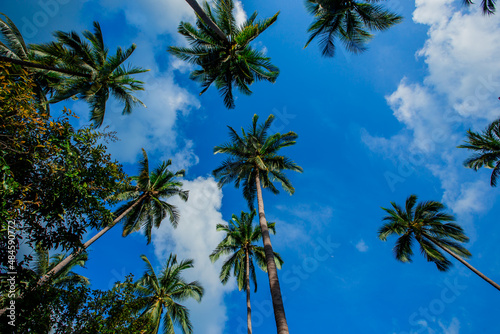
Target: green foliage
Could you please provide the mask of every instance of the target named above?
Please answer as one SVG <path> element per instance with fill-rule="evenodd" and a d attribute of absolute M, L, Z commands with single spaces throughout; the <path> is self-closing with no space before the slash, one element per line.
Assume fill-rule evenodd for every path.
<path fill-rule="evenodd" d="M 146 151 L 142 148 L 143 158 L 140 162 L 141 167 L 138 176 L 130 177 L 129 180 L 133 182 L 124 184 L 117 188 L 117 194 L 112 198 L 116 201 L 128 201 L 116 210 L 115 215 L 119 216 L 131 207 L 135 203 L 139 202 L 131 211 L 122 218 L 123 224 L 123 236 L 127 236 L 131 233 L 142 229 L 146 235 L 148 244 L 151 242 L 151 234 L 153 226 L 158 228 L 164 219 L 168 217 L 172 225 L 176 227 L 180 218 L 176 207 L 161 199 L 167 199 L 178 195 L 183 201 L 187 201 L 189 191 L 181 190 L 182 182 L 175 180 L 176 178 L 185 176 L 185 170 L 180 170 L 174 173 L 167 169 L 171 164 L 171 160 L 162 163 L 158 166 L 150 173 L 149 168 L 149 161 Z"/>
<path fill-rule="evenodd" d="M 94 22 L 94 32 L 84 31 L 83 35 L 87 41 L 83 40 L 76 32 L 67 33 L 60 31 L 53 33 L 58 41 L 39 45 L 32 45 L 31 48 L 41 55 L 44 62 L 65 70 L 74 71 L 78 75 L 67 75 L 60 73 L 58 82 L 52 85 L 56 93 L 49 102 L 56 103 L 71 98 L 77 97 L 86 100 L 91 106 L 91 119 L 96 127 L 100 127 L 104 119 L 106 102 L 111 94 L 124 104 L 123 114 L 130 114 L 134 105 L 139 104 L 145 106 L 139 99 L 132 95 L 133 92 L 144 90 L 143 82 L 130 77 L 133 75 L 150 71 L 137 67 L 124 67 L 123 63 L 131 56 L 136 47 L 134 43 L 125 52 L 119 46 L 115 55 L 109 56 L 107 48 L 104 43 L 102 32 L 98 22 Z"/>
<path fill-rule="evenodd" d="M 222 266 L 220 274 L 220 279 L 223 284 L 227 283 L 231 275 L 235 276 L 237 280 L 239 290 L 246 289 L 249 282 L 247 282 L 247 271 L 246 266 L 248 253 L 249 271 L 248 275 L 254 284 L 254 291 L 257 291 L 257 284 L 254 261 L 254 258 L 258 265 L 263 271 L 267 271 L 264 248 L 255 244 L 257 242 L 262 239 L 262 233 L 259 225 L 253 225 L 253 220 L 256 214 L 255 209 L 251 213 L 241 212 L 240 217 L 233 214 L 232 219 L 228 224 L 217 224 L 217 231 L 221 231 L 226 232 L 224 239 L 220 242 L 210 256 L 211 261 L 214 262 L 222 256 L 229 256 Z M 283 261 L 278 253 L 274 253 L 277 268 L 281 268 Z M 268 227 L 271 233 L 275 234 L 275 223 L 268 222 Z"/>
<path fill-rule="evenodd" d="M 152 330 L 148 332 L 154 334 L 158 333 L 163 314 L 163 333 L 168 334 L 174 334 L 174 325 L 178 325 L 184 334 L 192 334 L 192 325 L 190 321 L 188 309 L 184 306 L 178 303 L 186 300 L 192 298 L 199 302 L 203 295 L 204 291 L 201 285 L 196 281 L 188 283 L 182 278 L 181 273 L 185 270 L 193 267 L 193 260 L 189 259 L 178 262 L 176 255 L 170 254 L 168 259 L 159 276 L 155 272 L 150 262 L 145 255 L 140 255 L 146 264 L 146 270 L 143 275 L 134 285 L 134 291 L 138 297 L 128 306 L 138 311 L 142 311 L 139 321 L 145 321 L 151 323 Z"/>
<path fill-rule="evenodd" d="M 23 290 L 23 298 L 16 300 L 16 308 L 19 312 L 16 321 L 16 332 L 21 333 L 46 333 L 50 332 L 57 334 L 67 333 L 90 334 L 98 333 L 105 334 L 151 333 L 152 327 L 148 320 L 138 319 L 139 315 L 131 306 L 136 298 L 134 285 L 132 284 L 133 276 L 129 276 L 123 283 L 116 284 L 114 288 L 106 291 L 98 290 L 92 290 L 89 286 L 70 284 L 60 288 L 53 285 L 46 285 L 33 290 Z M 0 330 L 6 334 L 11 328 L 7 327 L 7 323 L 2 319 Z M 36 279 L 30 282 L 36 284 Z"/>
<path fill-rule="evenodd" d="M 374 36 L 368 31 L 378 31 L 385 30 L 394 25 L 402 21 L 402 17 L 387 10 L 380 6 L 373 3 L 378 1 L 357 2 L 350 0 L 346 1 L 342 0 L 306 0 L 306 6 L 309 12 L 313 15 L 315 20 L 311 25 L 308 30 L 311 34 L 305 46 L 306 48 L 313 39 L 320 38 L 319 42 L 323 56 L 330 57 L 334 56 L 336 48 L 335 41 L 340 40 L 348 51 L 355 53 L 359 53 L 366 50 L 366 43 Z"/>
<path fill-rule="evenodd" d="M 418 196 L 412 195 L 406 199 L 405 209 L 392 202 L 393 209 L 381 208 L 389 214 L 382 219 L 386 222 L 378 231 L 378 236 L 382 241 L 386 241 L 388 236 L 395 234 L 399 236 L 394 247 L 394 254 L 397 260 L 404 262 L 412 262 L 412 247 L 415 240 L 420 246 L 420 250 L 429 262 L 434 262 L 439 271 L 445 271 L 449 269 L 452 264 L 436 247 L 443 246 L 458 255 L 464 257 L 471 257 L 471 253 L 458 243 L 463 242 L 468 242 L 469 238 L 465 235 L 463 229 L 457 224 L 453 222 L 456 219 L 451 215 L 442 212 L 444 205 L 435 201 L 420 202 L 415 206 Z"/>
<path fill-rule="evenodd" d="M 242 26 L 237 26 L 233 13 L 234 5 L 233 0 L 215 0 L 213 9 L 205 2 L 205 13 L 221 30 L 227 36 L 224 40 L 199 18 L 197 20 L 197 29 L 189 23 L 181 22 L 177 31 L 184 36 L 190 44 L 191 48 L 181 47 L 169 47 L 168 51 L 173 55 L 189 63 L 200 66 L 202 70 L 196 70 L 191 73 L 191 79 L 200 82 L 203 88 L 200 95 L 204 93 L 213 83 L 223 97 L 225 106 L 230 109 L 235 107 L 233 92 L 233 86 L 237 87 L 241 93 L 248 95 L 252 93 L 248 86 L 257 80 L 264 80 L 274 83 L 279 74 L 279 69 L 270 63 L 270 58 L 266 57 L 263 52 L 253 49 L 249 44 L 271 25 L 276 21 L 279 13 L 268 19 L 256 22 L 257 12 L 253 13 Z"/>
<path fill-rule="evenodd" d="M 254 115 L 251 126 L 246 133 L 243 129 L 241 138 L 234 129 L 229 127 L 230 142 L 214 148 L 214 153 L 225 153 L 229 155 L 222 165 L 213 171 L 213 175 L 218 181 L 219 186 L 233 182 L 237 189 L 242 183 L 243 189 L 243 194 L 248 203 L 250 208 L 253 209 L 256 195 L 256 176 L 258 175 L 263 187 L 268 189 L 275 194 L 280 193 L 273 183 L 277 180 L 288 193 L 293 194 L 295 190 L 288 179 L 283 172 L 283 170 L 289 170 L 302 172 L 302 168 L 287 157 L 278 155 L 278 151 L 283 148 L 289 146 L 294 145 L 298 136 L 295 132 L 290 132 L 283 134 L 277 133 L 269 136 L 268 133 L 274 119 L 274 115 L 270 115 L 263 124 L 258 124 L 258 116 Z"/>
<path fill-rule="evenodd" d="M 500 174 L 500 119 L 492 123 L 481 133 L 476 132 L 469 130 L 467 133 L 467 139 L 466 144 L 458 146 L 458 148 L 465 148 L 474 152 L 475 154 L 464 162 L 465 166 L 473 169 L 476 171 L 483 167 L 492 169 L 492 172 L 490 182 L 491 186 L 495 187 L 497 183 L 497 179 Z"/>
<path fill-rule="evenodd" d="M 102 144 L 103 140 L 112 139 L 112 135 L 94 131 L 88 128 L 76 130 L 70 125 L 69 118 L 74 117 L 70 111 L 65 109 L 60 119 L 52 119 L 38 109 L 33 94 L 33 81 L 27 71 L 0 64 L 0 139 L 0 178 L 2 185 L 0 191 L 2 224 L 1 242 L 6 242 L 8 221 L 17 242 L 23 237 L 26 244 L 33 247 L 38 244 L 45 249 L 61 247 L 63 250 L 80 248 L 83 234 L 90 228 L 95 228 L 112 219 L 112 213 L 106 208 L 107 200 L 114 192 L 117 184 L 124 180 L 125 176 L 120 165 L 111 159 L 106 152 L 106 147 Z M 2 268 L 7 266 L 7 257 L 6 248 L 1 247 L 0 254 Z M 19 233 L 22 224 L 23 234 Z"/>

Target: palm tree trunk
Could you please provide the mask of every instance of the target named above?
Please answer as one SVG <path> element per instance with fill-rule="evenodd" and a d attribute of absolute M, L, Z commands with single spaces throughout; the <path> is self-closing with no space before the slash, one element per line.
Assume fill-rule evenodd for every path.
<path fill-rule="evenodd" d="M 38 281 L 37 285 L 40 286 L 44 284 L 51 276 L 56 275 L 60 271 L 75 257 L 80 253 L 85 250 L 93 243 L 97 240 L 114 226 L 118 222 L 143 200 L 148 194 L 144 194 L 138 199 L 128 208 L 110 224 L 103 229 L 85 243 L 83 245 L 80 249 L 76 251 L 67 257 L 45 275 Z"/>
<path fill-rule="evenodd" d="M 196 0 L 186 0 L 186 1 L 192 8 L 204 23 L 210 27 L 218 36 L 227 41 L 227 37 L 226 36 L 222 31 L 208 16 L 199 5 Z"/>
<path fill-rule="evenodd" d="M 476 269 L 461 257 L 450 250 L 446 247 L 442 245 L 433 238 L 425 234 L 425 237 L 428 239 L 440 248 L 452 256 L 480 277 L 497 289 L 500 290 L 500 285 L 499 285 Z"/>
<path fill-rule="evenodd" d="M 279 282 L 276 265 L 274 257 L 274 253 L 271 242 L 264 210 L 264 206 L 260 181 L 259 173 L 257 169 L 256 179 L 257 199 L 258 203 L 259 219 L 260 226 L 261 228 L 265 254 L 270 287 L 273 306 L 277 330 L 277 334 L 289 334 L 281 292 Z"/>
<path fill-rule="evenodd" d="M 87 73 L 81 73 L 63 69 L 58 68 L 41 64 L 34 63 L 17 59 L 12 58 L 4 56 L 0 56 L 0 61 L 11 63 L 18 65 L 25 66 L 23 67 L 35 68 L 44 70 L 57 72 L 67 74 L 73 76 L 88 78 L 90 79 L 91 75 Z"/>
<path fill-rule="evenodd" d="M 98 239 L 105 233 L 108 231 L 127 214 L 145 198 L 147 194 L 144 194 L 128 208 L 110 224 L 85 243 L 81 248 L 71 254 L 62 261 L 42 277 L 37 283 L 38 287 L 43 285 L 47 282 L 50 277 L 55 275 L 58 273 L 66 266 L 79 254 L 90 246 L 94 242 Z M 0 309 L 0 317 L 4 314 L 7 309 L 8 308 Z M 22 297 L 20 294 L 17 298 L 18 299 Z"/>
<path fill-rule="evenodd" d="M 246 262 L 246 287 L 247 307 L 247 322 L 248 334 L 252 334 L 251 315 L 250 291 L 250 272 L 249 274 L 250 269 L 249 262 L 250 262 L 248 249 L 245 250 Z"/>

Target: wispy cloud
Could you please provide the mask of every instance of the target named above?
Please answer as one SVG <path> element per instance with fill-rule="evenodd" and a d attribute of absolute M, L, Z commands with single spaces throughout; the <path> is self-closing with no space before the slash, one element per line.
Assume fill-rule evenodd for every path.
<path fill-rule="evenodd" d="M 369 248 L 368 246 L 362 238 L 355 246 L 358 251 L 361 252 L 367 252 Z"/>

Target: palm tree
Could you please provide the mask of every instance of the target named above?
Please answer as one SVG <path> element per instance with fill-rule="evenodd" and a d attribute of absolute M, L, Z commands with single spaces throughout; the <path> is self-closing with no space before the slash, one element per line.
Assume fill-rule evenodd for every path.
<path fill-rule="evenodd" d="M 389 214 L 382 219 L 388 222 L 379 229 L 378 235 L 381 240 L 385 242 L 389 235 L 396 234 L 400 236 L 397 240 L 394 249 L 394 253 L 397 260 L 404 262 L 412 262 L 411 256 L 413 255 L 412 246 L 415 240 L 419 243 L 421 251 L 428 261 L 436 264 L 438 270 L 443 271 L 447 271 L 452 264 L 441 252 L 439 248 L 452 256 L 479 276 L 499 290 L 500 286 L 473 267 L 461 257 L 471 257 L 470 252 L 459 243 L 464 242 L 468 242 L 469 238 L 465 235 L 462 228 L 457 224 L 453 222 L 456 219 L 451 215 L 442 212 L 444 206 L 441 202 L 431 201 L 418 203 L 415 207 L 417 200 L 417 195 L 412 195 L 407 198 L 404 209 L 392 202 L 393 209 L 381 208 Z"/>
<path fill-rule="evenodd" d="M 87 75 L 87 77 L 78 76 L 64 76 L 61 81 L 54 85 L 56 93 L 50 102 L 55 103 L 71 98 L 80 98 L 86 100 L 91 105 L 91 120 L 96 128 L 101 126 L 104 119 L 106 102 L 111 94 L 124 105 L 123 114 L 130 114 L 134 105 L 139 104 L 146 106 L 139 99 L 132 95 L 133 92 L 144 90 L 142 82 L 131 77 L 132 75 L 143 73 L 150 70 L 129 66 L 124 68 L 123 63 L 131 56 L 136 47 L 135 43 L 124 51 L 119 46 L 115 55 L 108 56 L 108 49 L 104 44 L 102 32 L 98 22 L 93 22 L 94 32 L 84 31 L 83 35 L 87 41 L 82 40 L 76 32 L 67 33 L 60 31 L 53 33 L 58 41 L 39 45 L 31 45 L 32 49 L 42 55 L 44 60 L 61 68 L 72 71 L 77 70 Z"/>
<path fill-rule="evenodd" d="M 268 19 L 256 22 L 257 12 L 253 13 L 242 26 L 237 26 L 233 13 L 234 5 L 232 0 L 215 0 L 214 14 L 206 1 L 204 5 L 206 14 L 224 34 L 225 38 L 217 34 L 202 18 L 198 17 L 197 22 L 197 28 L 186 22 L 181 22 L 178 29 L 179 33 L 186 37 L 192 47 L 169 47 L 168 52 L 181 59 L 195 65 L 199 65 L 201 69 L 191 72 L 191 79 L 201 82 L 203 89 L 200 94 L 201 95 L 214 83 L 223 97 L 225 106 L 230 109 L 235 107 L 233 92 L 233 86 L 237 87 L 242 94 L 249 95 L 253 92 L 248 87 L 256 80 L 264 80 L 274 83 L 279 74 L 279 69 L 270 63 L 270 58 L 266 57 L 263 52 L 253 49 L 249 44 L 254 40 L 264 31 L 276 21 L 279 13 Z"/>
<path fill-rule="evenodd" d="M 64 270 L 61 270 L 58 274 L 51 277 L 51 284 L 56 287 L 67 287 L 77 284 L 88 286 L 91 282 L 85 277 L 70 271 L 76 266 L 84 267 L 85 263 L 88 259 L 87 253 L 82 252 L 72 259 L 69 264 L 65 266 Z M 56 254 L 49 258 L 49 251 L 37 245 L 36 250 L 36 255 L 34 263 L 33 273 L 36 277 L 40 278 L 47 274 L 48 272 L 66 258 L 66 254 Z"/>
<path fill-rule="evenodd" d="M 132 306 L 143 311 L 139 318 L 148 320 L 153 326 L 152 334 L 158 333 L 163 314 L 163 333 L 168 334 L 174 334 L 174 324 L 179 325 L 184 334 L 192 334 L 192 325 L 189 319 L 189 313 L 186 307 L 178 303 L 192 298 L 199 302 L 203 296 L 204 290 L 200 284 L 196 281 L 188 283 L 181 277 L 182 271 L 193 267 L 193 259 L 184 260 L 178 263 L 176 255 L 170 254 L 164 267 L 159 276 L 157 276 L 150 262 L 145 255 L 140 255 L 146 264 L 146 270 L 143 275 L 136 283 L 136 292 L 138 297 Z"/>
<path fill-rule="evenodd" d="M 295 144 L 298 136 L 293 131 L 283 134 L 277 133 L 269 137 L 268 132 L 274 119 L 273 115 L 269 116 L 264 124 L 258 124 L 258 116 L 254 115 L 252 125 L 246 133 L 243 129 L 241 138 L 234 129 L 229 126 L 231 142 L 214 147 L 214 153 L 225 153 L 229 155 L 222 165 L 213 171 L 213 175 L 217 179 L 220 187 L 233 181 L 236 188 L 243 184 L 243 195 L 252 210 L 257 196 L 259 219 L 261 229 L 266 259 L 266 263 L 278 334 L 288 333 L 288 329 L 285 314 L 274 257 L 274 253 L 269 235 L 269 231 L 265 216 L 261 185 L 275 194 L 279 193 L 273 182 L 278 181 L 286 192 L 293 194 L 295 190 L 283 171 L 288 170 L 302 172 L 302 168 L 288 158 L 277 154 L 280 149 Z"/>
<path fill-rule="evenodd" d="M 497 179 L 500 174 L 500 119 L 492 123 L 481 133 L 474 132 L 470 130 L 467 133 L 468 137 L 467 144 L 458 146 L 458 148 L 465 148 L 474 151 L 476 154 L 471 157 L 464 162 L 464 165 L 477 171 L 481 167 L 491 168 L 492 172 L 490 182 L 491 186 L 495 187 L 497 183 Z"/>
<path fill-rule="evenodd" d="M 32 44 L 27 46 L 20 32 L 13 22 L 3 13 L 4 19 L 0 19 L 0 32 L 5 42 L 0 42 L 0 61 L 8 62 L 34 69 L 37 88 L 36 94 L 44 106 L 47 102 L 45 95 L 55 93 L 48 103 L 56 103 L 71 98 L 82 98 L 91 104 L 91 119 L 96 127 L 102 126 L 105 112 L 105 106 L 110 94 L 125 104 L 123 114 L 130 114 L 133 106 L 137 104 L 145 105 L 131 93 L 144 89 L 142 81 L 132 79 L 132 75 L 150 71 L 145 69 L 130 66 L 126 68 L 122 65 L 131 55 L 136 48 L 135 43 L 124 52 L 119 46 L 114 56 L 108 56 L 108 50 L 104 43 L 100 26 L 98 22 L 94 22 L 94 33 L 84 30 L 83 35 L 90 44 L 82 40 L 76 32 L 66 33 L 59 31 L 53 33 L 58 41 L 39 45 Z"/>
<path fill-rule="evenodd" d="M 306 6 L 308 11 L 313 15 L 315 19 L 308 30 L 311 34 L 305 46 L 306 48 L 315 37 L 320 37 L 320 46 L 323 56 L 329 57 L 333 57 L 336 49 L 335 42 L 337 39 L 341 41 L 347 50 L 353 53 L 359 53 L 366 50 L 366 43 L 374 36 L 368 31 L 382 31 L 402 21 L 402 17 L 387 10 L 371 1 L 361 2 L 356 2 L 352 0 L 306 0 Z"/>
<path fill-rule="evenodd" d="M 251 317 L 250 288 L 250 278 L 254 284 L 254 291 L 257 292 L 257 284 L 255 268 L 253 258 L 255 258 L 259 267 L 266 272 L 266 265 L 264 248 L 254 244 L 259 241 L 262 237 L 260 226 L 253 226 L 253 220 L 256 214 L 254 209 L 250 214 L 242 211 L 240 217 L 234 214 L 228 224 L 217 224 L 217 231 L 226 231 L 226 235 L 209 257 L 213 263 L 222 256 L 230 255 L 221 268 L 220 279 L 223 284 L 227 283 L 231 275 L 231 270 L 237 279 L 239 290 L 245 289 L 247 301 L 247 314 L 248 334 L 252 334 Z M 277 267 L 281 268 L 283 261 L 278 253 L 274 253 L 274 259 Z M 275 223 L 268 223 L 269 231 L 275 234 Z"/>
<path fill-rule="evenodd" d="M 67 265 L 73 258 L 86 249 L 119 222 L 124 221 L 123 236 L 127 236 L 132 232 L 138 231 L 142 228 L 147 238 L 147 243 L 151 243 L 151 234 L 153 225 L 158 228 L 163 220 L 168 217 L 172 225 L 176 227 L 179 220 L 179 214 L 175 206 L 162 200 L 170 198 L 174 196 L 179 196 L 183 201 L 187 201 L 188 197 L 188 191 L 182 190 L 182 182 L 175 180 L 175 178 L 184 177 L 185 171 L 181 170 L 174 173 L 167 169 L 171 164 L 171 160 L 162 163 L 150 173 L 148 159 L 146 151 L 142 148 L 143 158 L 140 162 L 141 167 L 138 176 L 130 177 L 131 181 L 135 181 L 136 185 L 128 184 L 121 186 L 114 200 L 128 201 L 116 210 L 115 214 L 117 218 L 89 240 L 77 251 L 69 256 L 50 271 L 39 281 L 39 285 L 43 284 L 50 276 L 55 275 Z"/>

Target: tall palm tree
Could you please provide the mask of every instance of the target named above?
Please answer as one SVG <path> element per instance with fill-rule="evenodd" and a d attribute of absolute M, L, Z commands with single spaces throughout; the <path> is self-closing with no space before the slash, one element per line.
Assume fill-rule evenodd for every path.
<path fill-rule="evenodd" d="M 243 186 L 243 195 L 252 210 L 256 197 L 258 203 L 259 221 L 261 229 L 266 259 L 266 263 L 276 323 L 279 334 L 289 333 L 287 325 L 273 250 L 270 238 L 269 231 L 265 215 L 261 184 L 275 194 L 280 192 L 272 182 L 278 181 L 286 192 L 293 194 L 295 190 L 283 171 L 288 170 L 302 172 L 302 168 L 287 157 L 278 155 L 278 150 L 295 144 L 298 136 L 293 131 L 283 134 L 277 133 L 269 137 L 268 132 L 275 117 L 271 114 L 263 124 L 258 124 L 258 116 L 254 115 L 252 125 L 246 133 L 243 129 L 241 138 L 234 129 L 229 127 L 230 142 L 214 148 L 214 153 L 225 153 L 229 155 L 222 165 L 213 171 L 213 175 L 218 181 L 219 187 L 234 181 L 235 187 Z"/>
<path fill-rule="evenodd" d="M 213 263 L 222 256 L 230 255 L 221 268 L 220 279 L 223 284 L 227 283 L 231 275 L 231 270 L 237 280 L 239 290 L 246 289 L 247 313 L 247 320 L 248 334 L 252 334 L 251 317 L 250 288 L 250 279 L 254 284 L 254 291 L 257 292 L 257 284 L 255 268 L 253 258 L 262 270 L 267 271 L 266 265 L 264 248 L 254 244 L 262 238 L 262 233 L 259 225 L 253 226 L 253 220 L 256 214 L 254 209 L 250 214 L 242 211 L 240 217 L 234 214 L 228 224 L 217 224 L 217 231 L 221 231 L 226 232 L 226 236 L 218 245 L 209 257 Z M 281 268 L 283 261 L 278 253 L 274 253 L 274 258 L 277 268 Z M 268 223 L 268 228 L 271 233 L 275 234 L 275 223 Z"/>
<path fill-rule="evenodd" d="M 100 26 L 98 22 L 94 22 L 94 33 L 84 30 L 83 35 L 87 41 L 81 39 L 76 32 L 67 33 L 59 31 L 53 33 L 58 41 L 39 45 L 33 44 L 27 46 L 20 32 L 13 22 L 4 14 L 0 13 L 4 18 L 0 20 L 0 33 L 3 39 L 0 43 L 0 61 L 9 62 L 33 69 L 37 86 L 37 95 L 43 104 L 47 104 L 46 95 L 55 93 L 48 103 L 55 103 L 74 97 L 85 99 L 91 105 L 91 119 L 96 127 L 101 126 L 104 118 L 106 102 L 111 94 L 125 104 L 123 114 L 130 114 L 133 106 L 137 104 L 145 105 L 131 93 L 136 91 L 143 90 L 143 82 L 132 78 L 132 75 L 150 71 L 137 67 L 124 67 L 123 63 L 128 59 L 136 48 L 135 43 L 124 52 L 119 46 L 115 55 L 108 56 L 108 50 L 104 43 Z"/>
<path fill-rule="evenodd" d="M 234 5 L 232 0 L 214 0 L 214 10 L 205 1 L 204 6 L 206 15 L 221 29 L 225 36 L 224 38 L 217 34 L 202 18 L 198 17 L 197 22 L 197 28 L 186 22 L 181 22 L 177 31 L 186 38 L 192 47 L 169 47 L 168 52 L 177 57 L 192 64 L 200 66 L 202 68 L 191 73 L 191 79 L 201 82 L 203 89 L 200 94 L 201 95 L 214 83 L 223 97 L 225 106 L 230 109 L 235 107 L 233 92 L 233 85 L 243 94 L 248 95 L 252 93 L 248 86 L 257 80 L 264 80 L 274 83 L 279 74 L 279 69 L 270 63 L 270 58 L 265 56 L 263 52 L 256 50 L 250 46 L 251 42 L 276 21 L 279 13 L 268 19 L 256 22 L 257 12 L 253 13 L 242 26 L 237 25 L 233 13 Z"/>
<path fill-rule="evenodd" d="M 382 6 L 372 3 L 380 0 L 361 2 L 356 2 L 352 0 L 306 0 L 306 5 L 307 9 L 314 17 L 314 21 L 311 25 L 308 30 L 311 34 L 305 46 L 306 48 L 316 37 L 320 38 L 320 46 L 323 56 L 330 57 L 334 56 L 336 48 L 335 41 L 340 40 L 344 45 L 347 50 L 353 53 L 359 53 L 366 50 L 366 43 L 374 36 L 368 31 L 378 31 L 385 30 L 394 25 L 402 21 L 402 17 L 385 9 Z"/>
<path fill-rule="evenodd" d="M 190 298 L 201 301 L 204 291 L 201 285 L 196 281 L 187 283 L 181 276 L 182 271 L 193 267 L 193 259 L 184 260 L 178 263 L 176 255 L 170 254 L 164 267 L 158 277 L 155 272 L 152 265 L 145 255 L 140 255 L 146 264 L 146 270 L 143 275 L 136 283 L 136 292 L 138 297 L 133 306 L 139 310 L 144 310 L 138 319 L 148 319 L 153 326 L 152 334 L 158 333 L 163 314 L 163 333 L 168 334 L 174 334 L 174 324 L 180 326 L 184 334 L 192 334 L 192 325 L 189 319 L 189 313 L 187 308 L 179 303 Z"/>
<path fill-rule="evenodd" d="M 72 259 L 68 265 L 56 275 L 52 276 L 51 284 L 56 287 L 66 287 L 77 284 L 88 286 L 91 282 L 85 277 L 70 271 L 76 266 L 84 267 L 85 263 L 88 259 L 87 253 L 82 252 Z M 49 251 L 38 246 L 36 249 L 36 254 L 34 264 L 33 272 L 36 277 L 40 278 L 47 274 L 50 270 L 60 263 L 67 256 L 64 254 L 56 254 L 49 258 Z"/>
<path fill-rule="evenodd" d="M 114 200 L 128 201 L 116 210 L 115 214 L 117 218 L 85 243 L 80 249 L 69 256 L 50 271 L 39 281 L 39 285 L 43 284 L 50 276 L 55 275 L 61 270 L 76 256 L 85 250 L 120 221 L 124 221 L 123 232 L 123 236 L 127 236 L 132 232 L 138 231 L 142 228 L 147 238 L 147 243 L 151 243 L 151 234 L 153 226 L 158 228 L 163 220 L 168 217 L 172 225 L 176 227 L 179 220 L 179 214 L 175 206 L 166 202 L 161 199 L 167 199 L 178 195 L 182 200 L 187 201 L 188 197 L 188 191 L 182 190 L 182 182 L 176 180 L 176 178 L 184 176 L 185 171 L 181 170 L 174 173 L 167 169 L 171 164 L 171 160 L 162 163 L 150 173 L 149 168 L 149 163 L 146 151 L 142 148 L 143 158 L 140 162 L 140 168 L 139 175 L 130 178 L 135 184 L 128 184 L 121 186 Z"/>
<path fill-rule="evenodd" d="M 382 241 L 386 241 L 388 236 L 396 233 L 399 237 L 394 248 L 394 253 L 397 260 L 404 262 L 412 262 L 411 258 L 413 254 L 412 247 L 415 240 L 419 243 L 422 254 L 426 257 L 427 261 L 435 263 L 438 270 L 445 271 L 449 269 L 452 264 L 441 252 L 439 248 L 452 256 L 479 276 L 499 290 L 500 286 L 473 267 L 461 257 L 471 257 L 470 252 L 459 243 L 464 242 L 468 242 L 469 238 L 464 233 L 462 228 L 457 224 L 453 222 L 456 219 L 451 215 L 442 212 L 444 206 L 441 202 L 431 201 L 418 203 L 415 207 L 417 200 L 417 195 L 410 195 L 406 201 L 404 209 L 393 202 L 391 202 L 393 209 L 381 208 L 389 214 L 382 219 L 389 222 L 381 227 L 378 232 L 378 236 Z"/>
<path fill-rule="evenodd" d="M 144 90 L 143 82 L 130 77 L 133 75 L 143 73 L 150 70 L 130 66 L 126 67 L 122 64 L 131 56 L 136 47 L 135 43 L 124 51 L 119 47 L 114 55 L 108 55 L 108 49 L 104 43 L 102 32 L 98 22 L 93 22 L 94 32 L 85 31 L 81 34 L 87 41 L 83 40 L 76 32 L 67 33 L 57 30 L 54 34 L 58 42 L 54 42 L 31 46 L 34 51 L 42 55 L 44 60 L 61 68 L 73 71 L 77 70 L 91 77 L 65 76 L 58 83 L 53 86 L 56 92 L 50 102 L 55 103 L 74 97 L 83 99 L 91 105 L 91 120 L 96 128 L 101 126 L 104 119 L 106 103 L 110 94 L 124 104 L 123 114 L 130 114 L 134 105 L 139 104 L 145 106 L 138 98 L 132 95 L 133 92 Z"/>
<path fill-rule="evenodd" d="M 497 184 L 497 179 L 500 174 L 500 119 L 492 123 L 481 133 L 475 132 L 470 130 L 466 133 L 468 138 L 466 144 L 458 146 L 458 148 L 465 148 L 473 151 L 476 153 L 464 162 L 464 165 L 477 171 L 481 167 L 491 168 L 492 172 L 490 182 L 491 186 L 495 187 Z"/>

